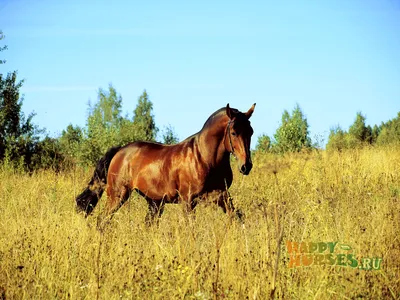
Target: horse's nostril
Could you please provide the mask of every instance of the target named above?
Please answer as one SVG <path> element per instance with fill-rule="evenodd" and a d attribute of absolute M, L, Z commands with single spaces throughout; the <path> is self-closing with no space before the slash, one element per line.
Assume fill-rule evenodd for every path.
<path fill-rule="evenodd" d="M 240 168 L 240 172 L 245 175 L 248 175 L 250 172 L 252 168 L 252 163 L 246 163 L 248 164 L 243 164 Z"/>

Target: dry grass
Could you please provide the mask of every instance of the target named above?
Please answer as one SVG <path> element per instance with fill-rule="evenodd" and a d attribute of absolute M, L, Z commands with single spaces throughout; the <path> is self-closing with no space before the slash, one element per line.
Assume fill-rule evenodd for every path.
<path fill-rule="evenodd" d="M 245 227 L 227 217 L 215 205 L 199 205 L 193 218 L 187 218 L 179 205 L 168 205 L 158 226 L 147 228 L 144 222 L 147 207 L 145 201 L 135 196 L 120 210 L 106 229 L 101 232 L 96 229 L 96 219 L 103 207 L 97 207 L 93 216 L 86 219 L 74 212 L 74 197 L 84 186 L 91 173 L 77 170 L 57 175 L 51 172 L 41 172 L 31 176 L 3 168 L 0 172 L 0 299 L 52 298 L 93 299 L 175 299 L 179 298 L 196 299 L 267 299 L 272 297 L 290 299 L 347 299 L 364 298 L 369 299 L 398 298 L 400 294 L 400 243 L 399 238 L 400 202 L 400 148 L 355 150 L 341 153 L 314 153 L 277 157 L 266 155 L 254 157 L 254 170 L 246 178 L 235 172 L 235 179 L 231 191 L 235 204 L 243 210 L 246 216 Z M 308 242 L 337 242 L 351 245 L 355 257 L 383 257 L 381 270 L 363 270 L 356 268 L 326 265 L 313 265 L 309 267 L 288 268 L 289 256 L 285 241 Z"/>

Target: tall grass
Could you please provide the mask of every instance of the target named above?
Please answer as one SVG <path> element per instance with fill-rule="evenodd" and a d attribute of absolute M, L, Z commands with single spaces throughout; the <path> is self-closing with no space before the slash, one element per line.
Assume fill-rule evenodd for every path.
<path fill-rule="evenodd" d="M 400 202 L 400 148 L 373 148 L 340 152 L 316 152 L 278 157 L 270 155 L 254 156 L 254 168 L 248 177 L 239 174 L 234 164 L 234 183 L 230 190 L 236 206 L 241 208 L 246 217 L 244 226 L 225 215 L 214 205 L 202 204 L 197 207 L 194 217 L 186 217 L 180 205 L 168 205 L 158 225 L 146 228 L 144 220 L 147 209 L 146 201 L 135 195 L 116 215 L 104 230 L 96 230 L 97 216 L 103 211 L 104 199 L 89 218 L 85 219 L 75 212 L 74 199 L 88 181 L 91 172 L 78 169 L 59 174 L 48 171 L 28 175 L 3 166 L 0 172 L 0 299 L 52 298 L 63 299 L 180 299 L 266 299 L 271 298 L 302 299 L 400 298 L 400 243 L 399 238 Z M 366 270 L 345 266 L 329 265 L 289 268 L 289 257 L 286 241 L 305 242 L 337 242 L 351 246 L 355 257 L 383 257 L 380 270 Z"/>

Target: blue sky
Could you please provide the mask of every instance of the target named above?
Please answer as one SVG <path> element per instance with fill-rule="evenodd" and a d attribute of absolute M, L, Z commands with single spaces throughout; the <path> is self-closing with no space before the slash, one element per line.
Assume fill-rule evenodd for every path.
<path fill-rule="evenodd" d="M 55 137 L 70 124 L 85 126 L 88 100 L 96 101 L 98 89 L 112 84 L 122 96 L 125 112 L 132 114 L 141 93 L 146 89 L 154 106 L 155 122 L 160 129 L 170 124 L 181 140 L 198 131 L 210 114 L 227 103 L 241 110 L 246 110 L 256 101 L 257 106 L 251 121 L 255 132 L 252 144 L 254 148 L 258 136 L 264 133 L 272 136 L 278 127 L 284 109 L 291 111 L 297 102 L 308 119 L 312 139 L 318 136 L 327 139 L 331 127 L 340 124 L 345 130 L 353 122 L 358 111 L 364 114 L 371 125 L 394 118 L 400 110 L 400 1 L 388 0 L 314 1 L 50 1 L 0 0 L 0 28 L 6 36 L 1 45 L 8 44 L 8 50 L 0 54 L 8 62 L 0 67 L 1 74 L 18 69 L 19 79 L 26 79 L 23 88 L 25 113 L 36 111 L 35 123 Z"/>

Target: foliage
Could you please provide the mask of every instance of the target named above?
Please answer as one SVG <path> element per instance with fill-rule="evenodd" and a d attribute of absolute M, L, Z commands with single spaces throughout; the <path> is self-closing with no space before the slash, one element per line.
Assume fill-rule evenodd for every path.
<path fill-rule="evenodd" d="M 339 125 L 336 127 L 331 129 L 330 132 L 329 138 L 328 140 L 327 149 L 333 149 L 341 151 L 341 150 L 346 149 L 347 149 L 346 134 L 347 134 Z"/>
<path fill-rule="evenodd" d="M 23 101 L 18 94 L 23 82 L 16 79 L 17 72 L 8 73 L 6 79 L 0 74 L 0 162 L 7 157 L 7 161 L 31 170 L 41 168 L 52 168 L 58 170 L 78 164 L 94 164 L 111 146 L 122 145 L 139 140 L 147 140 L 154 141 L 157 133 L 157 129 L 152 112 L 152 104 L 146 92 L 140 96 L 132 120 L 122 116 L 122 98 L 111 84 L 107 90 L 99 89 L 97 101 L 92 106 L 89 102 L 89 112 L 86 127 L 82 128 L 71 124 L 66 128 L 58 138 L 45 137 L 40 139 L 39 134 L 44 133 L 44 130 L 40 130 L 32 124 L 33 113 L 26 120 L 21 110 Z M 178 142 L 171 127 L 166 130 L 164 138 L 167 143 Z"/>
<path fill-rule="evenodd" d="M 100 89 L 98 95 L 98 101 L 92 106 L 89 102 L 89 114 L 86 129 L 74 128 L 71 124 L 61 137 L 61 142 L 66 145 L 67 155 L 72 156 L 74 161 L 86 164 L 93 164 L 110 148 L 117 145 L 122 145 L 139 140 L 154 141 L 157 132 L 152 111 L 152 103 L 149 99 L 146 91 L 139 97 L 137 106 L 134 111 L 134 116 L 132 121 L 128 116 L 122 117 L 122 98 L 113 86 L 109 85 L 108 91 Z"/>
<path fill-rule="evenodd" d="M 382 124 L 379 130 L 379 133 L 376 142 L 379 145 L 387 145 L 396 143 L 400 143 L 400 112 L 398 112 L 397 117 L 387 122 Z"/>
<path fill-rule="evenodd" d="M 122 122 L 121 110 L 122 104 L 122 98 L 117 92 L 113 86 L 109 85 L 108 91 L 101 89 L 99 89 L 97 102 L 92 106 L 89 101 L 89 113 L 87 121 L 85 133 L 85 138 L 81 147 L 82 157 L 85 162 L 92 163 L 96 162 L 111 146 L 116 145 L 120 143 L 120 136 L 119 132 Z"/>
<path fill-rule="evenodd" d="M 61 135 L 59 139 L 61 150 L 65 158 L 67 165 L 72 165 L 82 161 L 81 156 L 81 146 L 84 140 L 84 133 L 82 128 L 78 126 L 74 126 L 70 123 L 65 130 L 63 130 Z"/>
<path fill-rule="evenodd" d="M 174 131 L 172 127 L 170 125 L 166 127 L 163 133 L 163 143 L 168 145 L 172 145 L 178 143 L 179 140 Z"/>
<path fill-rule="evenodd" d="M 66 167 L 71 165 L 66 163 L 66 159 L 62 150 L 61 145 L 59 139 L 53 138 L 46 136 L 45 138 L 39 141 L 36 145 L 35 150 L 32 156 L 32 160 L 29 166 L 32 170 L 42 169 L 46 169 L 50 168 L 58 172 Z"/>
<path fill-rule="evenodd" d="M 137 106 L 134 111 L 134 115 L 133 124 L 137 133 L 141 140 L 148 141 L 155 141 L 158 130 L 155 124 L 154 117 L 152 113 L 153 105 L 149 98 L 145 89 L 141 96 L 139 97 Z"/>
<path fill-rule="evenodd" d="M 47 137 L 40 141 L 39 135 L 45 131 L 39 129 L 32 122 L 34 115 L 32 112 L 26 119 L 22 111 L 23 97 L 20 97 L 20 89 L 23 84 L 23 80 L 17 81 L 17 71 L 13 71 L 8 73 L 5 77 L 0 73 L 0 161 L 4 161 L 9 165 L 16 167 L 23 170 L 32 170 L 39 167 L 46 167 L 59 165 L 62 155 L 59 151 L 58 146 L 58 141 Z M 7 49 L 7 46 L 0 47 L 0 52 Z M 0 41 L 5 37 L 0 30 Z M 1 64 L 5 63 L 5 60 L 0 60 Z"/>
<path fill-rule="evenodd" d="M 308 124 L 306 119 L 301 110 L 299 105 L 297 104 L 293 110 L 291 116 L 286 109 L 282 115 L 281 124 L 274 135 L 274 140 L 272 148 L 274 152 L 279 153 L 294 152 L 298 152 L 305 148 L 311 148 L 311 140 L 309 136 Z"/>
<path fill-rule="evenodd" d="M 347 139 L 348 139 L 348 143 L 347 147 L 349 148 L 353 148 L 362 146 L 366 144 L 371 144 L 373 140 L 372 133 L 372 129 L 370 125 L 366 126 L 365 122 L 366 120 L 365 116 L 363 116 L 361 112 L 358 112 L 355 119 L 354 123 L 350 126 Z"/>
<path fill-rule="evenodd" d="M 376 125 L 374 125 L 371 131 L 371 144 L 373 144 L 377 143 L 378 136 L 380 135 L 381 129 L 381 128 Z"/>
<path fill-rule="evenodd" d="M 385 145 L 400 143 L 400 111 L 397 116 L 397 117 L 385 123 L 383 123 L 379 126 L 375 125 L 372 127 L 365 123 L 366 119 L 361 112 L 358 112 L 354 122 L 349 128 L 348 132 L 344 131 L 340 127 L 332 129 L 329 138 L 327 145 L 327 149 L 332 150 L 338 150 L 360 148 L 369 145 Z"/>
<path fill-rule="evenodd" d="M 259 135 L 256 146 L 256 151 L 265 152 L 269 152 L 271 148 L 271 140 L 269 136 L 264 134 L 260 136 Z"/>
<path fill-rule="evenodd" d="M 26 119 L 21 109 L 23 102 L 23 98 L 20 96 L 19 91 L 24 81 L 17 81 L 17 71 L 8 73 L 6 77 L 0 74 L 0 161 L 4 159 L 6 156 L 9 161 L 21 162 L 26 165 L 30 165 L 35 149 L 36 145 L 39 139 L 38 134 L 41 132 L 33 125 L 32 120 L 34 114 L 30 114 Z"/>

